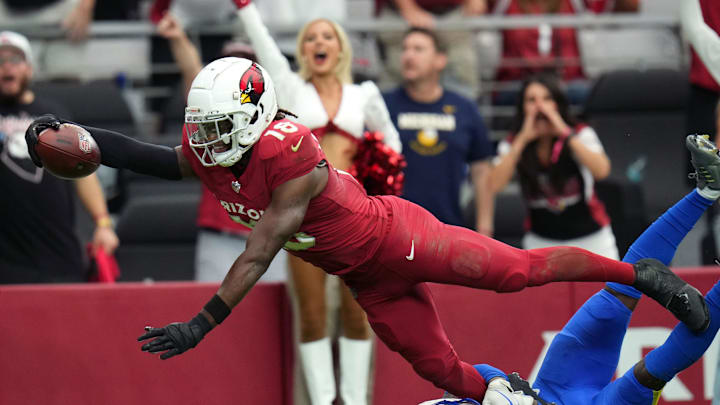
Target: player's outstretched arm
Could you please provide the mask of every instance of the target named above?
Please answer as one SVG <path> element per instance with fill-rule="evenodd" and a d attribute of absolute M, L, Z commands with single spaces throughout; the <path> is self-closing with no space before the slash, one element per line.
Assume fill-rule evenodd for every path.
<path fill-rule="evenodd" d="M 170 324 L 163 328 L 146 327 L 146 333 L 137 339 L 140 341 L 155 338 L 142 346 L 141 350 L 153 353 L 162 353 L 159 358 L 166 359 L 186 351 L 196 346 L 211 329 L 222 322 L 230 313 L 232 308 L 240 302 L 265 271 L 273 258 L 281 248 L 300 227 L 311 199 L 321 193 L 327 182 L 327 168 L 315 168 L 309 173 L 280 185 L 273 191 L 271 203 L 251 232 L 245 250 L 233 264 L 217 292 L 198 315 L 188 322 Z"/>
<path fill-rule="evenodd" d="M 142 142 L 113 131 L 86 126 L 61 119 L 51 114 L 46 114 L 33 121 L 26 131 L 25 136 L 28 150 L 33 161 L 37 166 L 42 167 L 42 161 L 34 150 L 38 140 L 38 135 L 47 128 L 59 128 L 61 123 L 69 123 L 81 126 L 90 133 L 98 145 L 101 152 L 101 163 L 107 166 L 115 168 L 124 168 L 139 173 L 172 180 L 176 180 L 193 175 L 192 170 L 181 152 L 169 147 Z"/>
<path fill-rule="evenodd" d="M 327 167 L 317 167 L 309 173 L 282 184 L 273 191 L 271 203 L 264 213 L 261 219 L 254 227 L 248 239 L 245 250 L 235 262 L 229 271 L 219 289 L 218 294 L 231 308 L 238 304 L 254 284 L 264 273 L 274 257 L 282 247 L 298 230 L 305 216 L 310 200 L 323 190 L 327 182 Z"/>

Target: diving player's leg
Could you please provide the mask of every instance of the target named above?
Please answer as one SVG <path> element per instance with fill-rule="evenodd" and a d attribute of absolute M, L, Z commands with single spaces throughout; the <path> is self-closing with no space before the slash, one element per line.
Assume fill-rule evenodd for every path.
<path fill-rule="evenodd" d="M 416 255 L 423 255 L 429 252 L 434 253 L 433 257 L 445 259 L 428 264 L 424 281 L 464 285 L 477 288 L 491 289 L 501 292 L 519 291 L 527 286 L 536 286 L 558 281 L 617 281 L 634 286 L 670 310 L 677 319 L 686 323 L 694 330 L 700 331 L 707 327 L 706 307 L 701 294 L 674 274 L 664 265 L 656 260 L 644 259 L 635 264 L 620 262 L 575 247 L 560 247 L 526 250 L 517 249 L 466 229 L 444 225 L 436 230 L 433 239 L 440 240 L 446 249 L 440 252 L 435 248 L 439 243 L 432 240 L 429 247 L 422 243 L 416 243 Z"/>
<path fill-rule="evenodd" d="M 486 382 L 471 364 L 461 361 L 449 341 L 441 324 L 427 285 L 423 283 L 413 286 L 405 295 L 377 300 L 371 304 L 366 304 L 361 292 L 358 300 L 366 311 L 370 323 L 377 336 L 392 350 L 397 352 L 410 362 L 416 373 L 436 386 L 460 398 L 472 398 L 481 402 L 486 390 Z"/>
<path fill-rule="evenodd" d="M 556 281 L 614 281 L 631 284 L 635 281 L 635 270 L 633 265 L 606 258 L 576 247 L 556 247 L 527 250 L 518 249 L 465 228 L 442 224 L 428 212 L 407 201 L 397 202 L 394 214 L 397 219 L 388 237 L 383 259 L 392 268 L 404 267 L 404 272 L 418 282 L 428 281 L 461 285 L 504 292 L 518 291 L 527 286 L 536 286 Z"/>
<path fill-rule="evenodd" d="M 406 278 L 415 282 L 433 282 L 461 285 L 504 292 L 518 291 L 527 286 L 536 286 L 557 281 L 614 281 L 633 285 L 668 309 L 681 321 L 685 322 L 694 330 L 703 330 L 707 325 L 706 309 L 702 295 L 674 274 L 664 265 L 656 260 L 645 259 L 633 264 L 612 260 L 579 248 L 571 247 L 560 247 L 526 250 L 517 249 L 468 229 L 442 224 L 425 210 L 410 202 L 395 198 L 391 200 L 395 219 L 378 258 L 390 268 L 402 271 Z"/>
<path fill-rule="evenodd" d="M 527 286 L 536 286 L 558 281 L 614 281 L 626 284 L 634 284 L 636 277 L 635 265 L 606 258 L 583 249 L 565 246 L 526 250 L 515 248 L 467 229 L 440 223 L 428 212 L 409 202 L 395 199 L 394 214 L 397 218 L 389 235 L 383 254 L 383 260 L 394 268 L 403 267 L 407 275 L 418 282 L 427 281 L 450 284 L 456 284 L 502 292 L 518 291 Z M 652 273 L 665 266 L 659 265 L 645 265 Z"/>

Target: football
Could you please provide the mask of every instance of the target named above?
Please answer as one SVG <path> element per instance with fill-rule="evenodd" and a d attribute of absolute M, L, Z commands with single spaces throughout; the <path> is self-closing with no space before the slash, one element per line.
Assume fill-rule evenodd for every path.
<path fill-rule="evenodd" d="M 68 179 L 74 179 L 84 177 L 94 172 L 99 166 L 101 162 L 101 154 L 98 146 L 88 131 L 76 125 L 70 124 L 61 124 L 59 129 L 48 128 L 38 135 L 38 142 L 35 149 L 42 161 L 45 168 L 57 177 Z"/>

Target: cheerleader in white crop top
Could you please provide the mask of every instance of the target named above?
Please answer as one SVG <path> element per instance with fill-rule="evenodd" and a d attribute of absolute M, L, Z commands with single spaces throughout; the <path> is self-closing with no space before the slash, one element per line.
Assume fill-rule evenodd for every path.
<path fill-rule="evenodd" d="M 298 34 L 296 56 L 300 68 L 299 72 L 293 72 L 263 23 L 254 5 L 245 0 L 237 0 L 239 7 L 238 16 L 262 66 L 268 70 L 275 84 L 279 106 L 296 114 L 299 122 L 313 130 L 331 164 L 336 168 L 346 170 L 350 168 L 359 143 L 365 130 L 378 131 L 385 135 L 385 143 L 399 153 L 401 143 L 379 90 L 371 81 L 352 85 L 350 72 L 352 53 L 347 36 L 339 25 L 326 19 L 310 21 Z M 312 405 L 330 405 L 335 398 L 335 383 L 331 344 L 326 329 L 325 283 L 328 276 L 324 271 L 290 255 L 290 266 L 294 294 L 298 304 L 300 324 L 300 358 Z M 367 388 L 372 347 L 369 329 L 365 315 L 344 283 L 339 283 L 341 291 L 340 315 L 343 332 L 339 345 L 341 383 L 340 394 L 346 404 L 367 405 Z"/>
<path fill-rule="evenodd" d="M 350 72 L 352 53 L 346 34 L 336 23 L 322 18 L 308 23 L 299 34 L 296 58 L 300 66 L 299 72 L 292 71 L 288 60 L 284 57 L 263 23 L 256 8 L 251 4 L 239 10 L 238 15 L 257 55 L 259 63 L 269 71 L 275 84 L 279 105 L 297 115 L 300 123 L 312 129 L 316 136 L 320 137 L 329 131 L 360 140 L 365 130 L 382 132 L 385 136 L 385 142 L 397 152 L 401 152 L 401 143 L 379 90 L 373 82 L 366 81 L 358 85 L 352 83 Z M 337 55 L 333 54 L 334 50 L 323 42 L 328 40 L 324 38 L 308 38 L 308 28 L 317 22 L 324 22 L 335 32 L 331 41 L 335 41 L 339 46 Z M 333 108 L 328 108 L 328 102 L 325 98 L 327 88 L 325 86 L 331 76 L 337 87 Z"/>

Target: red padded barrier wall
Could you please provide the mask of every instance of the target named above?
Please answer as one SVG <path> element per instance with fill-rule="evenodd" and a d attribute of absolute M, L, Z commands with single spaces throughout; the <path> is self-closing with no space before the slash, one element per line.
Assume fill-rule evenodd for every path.
<path fill-rule="evenodd" d="M 0 404 L 156 404 L 207 404 L 252 403 L 291 405 L 292 369 L 293 356 L 289 306 L 285 286 L 278 284 L 256 286 L 221 327 L 213 331 L 198 347 L 179 357 L 164 361 L 139 350 L 140 345 L 136 340 L 145 325 L 162 326 L 169 322 L 189 320 L 217 289 L 217 284 L 173 283 L 150 284 L 4 286 L 0 288 Z M 507 371 L 517 371 L 528 377 L 539 364 L 545 345 L 586 299 L 602 287 L 601 283 L 563 283 L 528 289 L 511 295 L 453 286 L 431 285 L 440 316 L 460 356 L 470 363 L 488 362 Z M 441 391 L 415 375 L 408 363 L 378 343 L 373 405 L 412 405 L 441 395 Z M 643 354 L 662 342 L 675 323 L 672 317 L 650 300 L 644 298 L 633 316 L 621 359 L 621 368 L 627 369 Z M 709 405 L 718 349 L 716 341 L 702 360 L 682 373 L 666 387 L 660 404 Z M 720 268 L 710 267 L 694 269 L 675 269 L 704 293 L 720 278 Z M 417 338 L 422 340 L 422 330 L 417 330 Z"/>
<path fill-rule="evenodd" d="M 169 322 L 190 320 L 218 288 L 216 284 L 160 283 L 152 285 L 134 284 L 0 287 L 0 404 L 197 404 L 257 403 L 290 405 L 288 390 L 292 358 L 289 308 L 285 288 L 281 284 L 256 286 L 221 327 L 211 332 L 199 346 L 177 358 L 161 361 L 155 356 L 141 351 L 136 338 L 142 334 L 144 325 L 163 326 Z"/>

